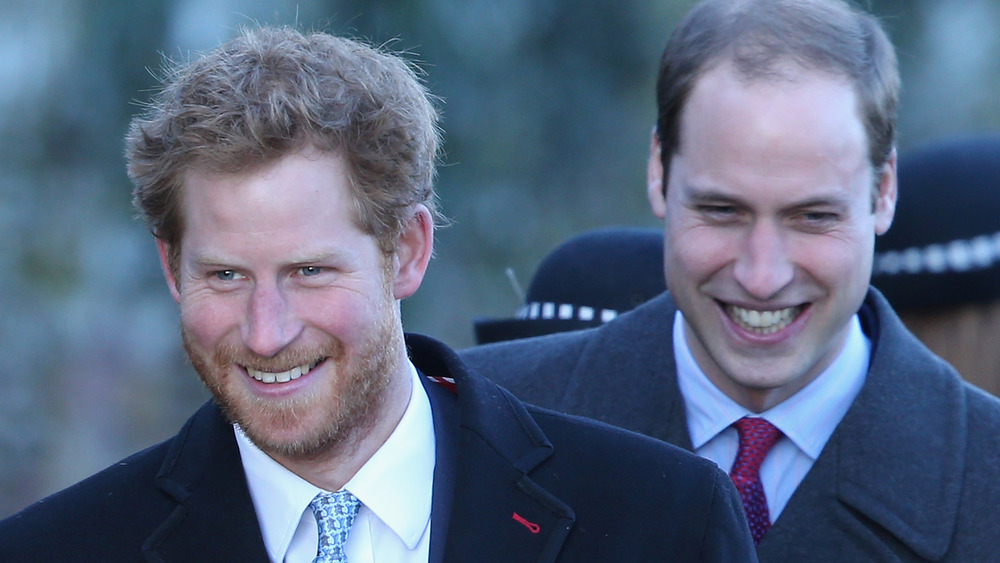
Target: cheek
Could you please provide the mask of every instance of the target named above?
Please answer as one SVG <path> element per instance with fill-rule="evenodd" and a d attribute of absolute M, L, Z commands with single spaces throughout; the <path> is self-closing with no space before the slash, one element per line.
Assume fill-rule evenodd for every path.
<path fill-rule="evenodd" d="M 801 240 L 790 248 L 796 266 L 821 284 L 826 285 L 833 291 L 842 290 L 849 287 L 862 286 L 867 287 L 870 278 L 872 261 L 872 241 L 866 241 L 864 236 L 856 238 L 816 237 Z"/>
<path fill-rule="evenodd" d="M 385 313 L 386 304 L 379 301 L 376 296 L 360 294 L 350 291 L 330 292 L 322 296 L 317 295 L 294 304 L 300 313 L 300 317 L 307 326 L 311 326 L 341 341 L 348 346 L 362 340 L 371 332 L 372 328 Z"/>
<path fill-rule="evenodd" d="M 668 232 L 665 239 L 665 269 L 668 277 L 680 277 L 695 278 L 709 276 L 732 262 L 739 251 L 739 242 L 734 231 L 704 227 Z"/>
<path fill-rule="evenodd" d="M 180 317 L 182 325 L 195 344 L 206 349 L 216 346 L 226 335 L 233 332 L 237 333 L 240 325 L 240 312 L 243 308 L 238 304 L 226 300 L 190 298 L 186 297 L 181 299 Z"/>

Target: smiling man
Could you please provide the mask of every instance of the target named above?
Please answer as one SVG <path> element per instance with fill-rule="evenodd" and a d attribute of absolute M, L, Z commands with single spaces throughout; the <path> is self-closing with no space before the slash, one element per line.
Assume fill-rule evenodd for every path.
<path fill-rule="evenodd" d="M 895 157 L 891 152 L 876 168 L 869 158 L 865 131 L 858 113 L 859 101 L 848 79 L 816 70 L 784 69 L 787 76 L 774 81 L 747 80 L 734 62 L 723 62 L 703 72 L 693 88 L 680 118 L 681 148 L 669 159 L 669 178 L 664 178 L 660 141 L 654 139 L 649 174 L 649 196 L 654 213 L 665 220 L 665 255 L 667 284 L 680 311 L 687 346 L 705 376 L 724 393 L 755 412 L 767 411 L 802 390 L 841 354 L 866 291 L 871 270 L 875 234 L 886 232 L 892 220 L 896 198 Z"/>
<path fill-rule="evenodd" d="M 179 305 L 183 342 L 192 364 L 213 396 L 175 437 L 131 457 L 0 522 L 0 561 L 319 562 L 572 562 L 615 561 L 756 562 L 735 486 L 713 463 L 647 436 L 525 405 L 504 390 L 471 371 L 442 342 L 402 331 L 399 302 L 418 290 L 431 257 L 437 213 L 433 181 L 438 148 L 438 114 L 413 69 L 396 56 L 348 39 L 278 28 L 250 29 L 208 54 L 170 70 L 163 90 L 131 125 L 126 150 L 135 204 L 152 230 L 170 292 Z"/>
<path fill-rule="evenodd" d="M 970 386 L 908 333 L 883 297 L 870 286 L 875 237 L 890 229 L 897 201 L 895 119 L 899 82 L 893 48 L 877 20 L 840 0 L 708 0 L 698 3 L 678 25 L 662 56 L 657 88 L 658 118 L 648 161 L 647 195 L 655 215 L 664 220 L 664 268 L 668 292 L 597 329 L 470 349 L 462 358 L 528 402 L 621 425 L 689 449 L 728 469 L 740 493 L 761 561 L 1000 561 L 995 534 L 1000 503 L 1000 402 Z"/>

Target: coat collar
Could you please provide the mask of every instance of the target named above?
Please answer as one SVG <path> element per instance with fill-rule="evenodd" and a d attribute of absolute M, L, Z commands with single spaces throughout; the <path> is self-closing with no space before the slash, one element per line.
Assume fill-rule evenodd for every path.
<path fill-rule="evenodd" d="M 444 560 L 474 560 L 486 552 L 510 561 L 554 561 L 575 521 L 572 508 L 533 481 L 532 472 L 553 454 L 553 446 L 521 403 L 507 392 L 489 381 L 468 371 L 455 353 L 436 340 L 417 335 L 407 335 L 407 344 L 413 362 L 424 375 L 454 380 L 456 393 L 452 407 L 456 409 L 458 424 L 455 434 L 458 446 L 453 486 L 454 494 L 450 514 Z"/>
<path fill-rule="evenodd" d="M 967 447 L 967 411 L 964 384 L 952 368 L 934 356 L 907 331 L 884 298 L 875 290 L 870 290 L 861 314 L 873 342 L 872 359 L 866 383 L 821 455 L 835 465 L 835 492 L 840 501 L 881 526 L 923 558 L 936 561 L 948 550 L 957 522 Z"/>
<path fill-rule="evenodd" d="M 668 292 L 659 296 L 597 329 L 592 329 L 591 336 L 582 351 L 558 409 L 565 412 L 584 413 L 589 417 L 663 440 L 689 450 L 693 449 L 687 426 L 684 401 L 678 385 L 673 350 L 672 330 L 676 306 Z"/>
<path fill-rule="evenodd" d="M 144 556 L 147 561 L 192 561 L 196 560 L 231 561 L 268 561 L 252 501 L 249 494 L 232 427 L 224 418 L 216 404 L 209 400 L 187 423 L 173 440 L 156 480 L 157 488 L 177 502 L 177 508 L 150 537 L 144 544 Z"/>

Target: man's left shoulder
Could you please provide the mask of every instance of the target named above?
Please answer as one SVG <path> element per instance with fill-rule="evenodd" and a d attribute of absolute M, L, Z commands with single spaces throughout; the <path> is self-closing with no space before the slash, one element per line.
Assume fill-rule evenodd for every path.
<path fill-rule="evenodd" d="M 577 518 L 575 528 L 577 536 L 604 543 L 625 539 L 635 546 L 645 546 L 653 551 L 636 551 L 645 557 L 666 548 L 676 560 L 754 561 L 753 549 L 737 492 L 727 474 L 710 461 L 678 447 L 637 433 L 588 419 L 563 414 L 528 405 L 528 412 L 552 443 L 552 456 L 528 474 L 532 480 L 557 496 L 573 508 Z"/>
<path fill-rule="evenodd" d="M 553 445 L 552 464 L 572 467 L 583 476 L 603 480 L 625 480 L 629 485 L 620 485 L 624 491 L 634 487 L 636 493 L 655 495 L 655 486 L 676 501 L 703 499 L 713 494 L 720 477 L 727 477 L 714 463 L 679 447 L 635 432 L 586 418 L 569 415 L 526 404 L 528 411 Z M 685 495 L 677 496 L 676 484 L 685 490 Z"/>
<path fill-rule="evenodd" d="M 970 434 L 970 441 L 974 444 L 984 441 L 995 445 L 998 436 L 1000 436 L 1000 398 L 995 396 L 968 383 L 962 382 L 966 408 L 966 418 Z M 1000 448 L 990 447 L 996 455 L 1000 455 Z"/>
<path fill-rule="evenodd" d="M 576 443 L 588 445 L 600 444 L 611 449 L 620 449 L 626 452 L 649 453 L 670 457 L 675 456 L 696 464 L 714 467 L 715 464 L 675 445 L 623 428 L 588 418 L 559 412 L 526 403 L 525 407 L 545 433 L 555 444 L 572 449 Z"/>

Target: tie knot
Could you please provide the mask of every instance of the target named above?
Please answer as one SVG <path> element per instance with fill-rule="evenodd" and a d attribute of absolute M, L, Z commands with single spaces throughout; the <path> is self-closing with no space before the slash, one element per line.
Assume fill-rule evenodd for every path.
<path fill-rule="evenodd" d="M 309 504 L 317 522 L 319 534 L 316 562 L 345 562 L 344 546 L 361 502 L 350 492 L 345 490 L 332 493 L 319 493 Z"/>
<path fill-rule="evenodd" d="M 763 418 L 745 417 L 733 423 L 739 435 L 739 450 L 737 458 L 746 467 L 751 468 L 755 474 L 768 452 L 782 435 L 779 429 Z"/>

